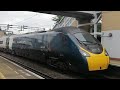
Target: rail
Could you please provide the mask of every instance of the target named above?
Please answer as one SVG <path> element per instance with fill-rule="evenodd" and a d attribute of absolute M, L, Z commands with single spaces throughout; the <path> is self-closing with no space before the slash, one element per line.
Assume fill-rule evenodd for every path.
<path fill-rule="evenodd" d="M 24 68 L 29 70 L 37 74 L 38 75 L 39 75 L 46 79 L 120 79 L 120 67 L 118 67 L 111 65 L 109 66 L 108 70 L 100 71 L 91 72 L 85 73 L 77 73 L 69 71 L 63 71 L 53 68 L 52 69 L 49 67 L 44 66 L 46 67 L 44 67 L 37 67 L 35 63 L 33 66 L 32 66 L 28 64 L 26 64 L 27 58 L 25 61 L 23 58 L 23 62 L 22 62 L 16 59 L 19 59 L 19 57 L 8 54 L 1 52 L 0 51 L 0 56 L 1 56 L 21 66 Z M 42 70 L 40 70 L 36 69 L 39 68 Z M 21 56 L 20 59 L 21 60 L 22 60 Z M 47 68 L 50 70 L 45 69 Z M 42 69 L 42 68 L 43 68 L 43 72 Z"/>

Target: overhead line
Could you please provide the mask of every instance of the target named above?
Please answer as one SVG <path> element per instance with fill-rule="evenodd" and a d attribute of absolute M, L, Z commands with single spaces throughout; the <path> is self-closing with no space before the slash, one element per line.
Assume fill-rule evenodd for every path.
<path fill-rule="evenodd" d="M 23 20 L 16 23 L 14 24 L 17 24 L 23 22 L 32 18 L 38 15 L 39 14 L 35 14 L 35 15 Z"/>

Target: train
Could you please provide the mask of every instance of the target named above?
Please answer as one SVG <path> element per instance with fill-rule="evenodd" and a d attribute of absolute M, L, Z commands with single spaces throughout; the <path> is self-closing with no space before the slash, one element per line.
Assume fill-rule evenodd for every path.
<path fill-rule="evenodd" d="M 16 55 L 28 58 L 31 60 L 34 60 L 43 63 L 47 64 L 50 66 L 63 70 L 70 70 L 76 72 L 86 72 L 99 71 L 108 69 L 109 63 L 110 63 L 109 56 L 106 50 L 99 41 L 95 38 L 89 33 L 82 29 L 70 26 L 71 27 L 64 27 L 56 29 L 50 30 L 52 31 L 47 31 L 36 33 L 26 34 L 12 35 L 8 36 L 4 36 L 0 38 L 0 49 L 1 51 L 10 53 Z"/>

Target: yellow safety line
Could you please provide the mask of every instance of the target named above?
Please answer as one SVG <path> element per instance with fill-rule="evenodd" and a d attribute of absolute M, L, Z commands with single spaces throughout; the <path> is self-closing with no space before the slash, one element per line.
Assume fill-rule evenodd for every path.
<path fill-rule="evenodd" d="M 0 72 L 0 79 L 6 79 L 4 75 Z"/>

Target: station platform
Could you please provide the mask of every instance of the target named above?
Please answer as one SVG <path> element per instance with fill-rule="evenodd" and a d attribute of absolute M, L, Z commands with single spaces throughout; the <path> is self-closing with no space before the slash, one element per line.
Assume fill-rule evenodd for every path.
<path fill-rule="evenodd" d="M 34 73 L 32 73 L 32 72 L 27 70 L 16 64 L 12 62 L 1 56 L 0 57 L 0 79 L 45 79 L 43 77 L 39 76 Z"/>
<path fill-rule="evenodd" d="M 116 66 L 120 67 L 120 60 L 110 60 L 110 64 Z"/>

